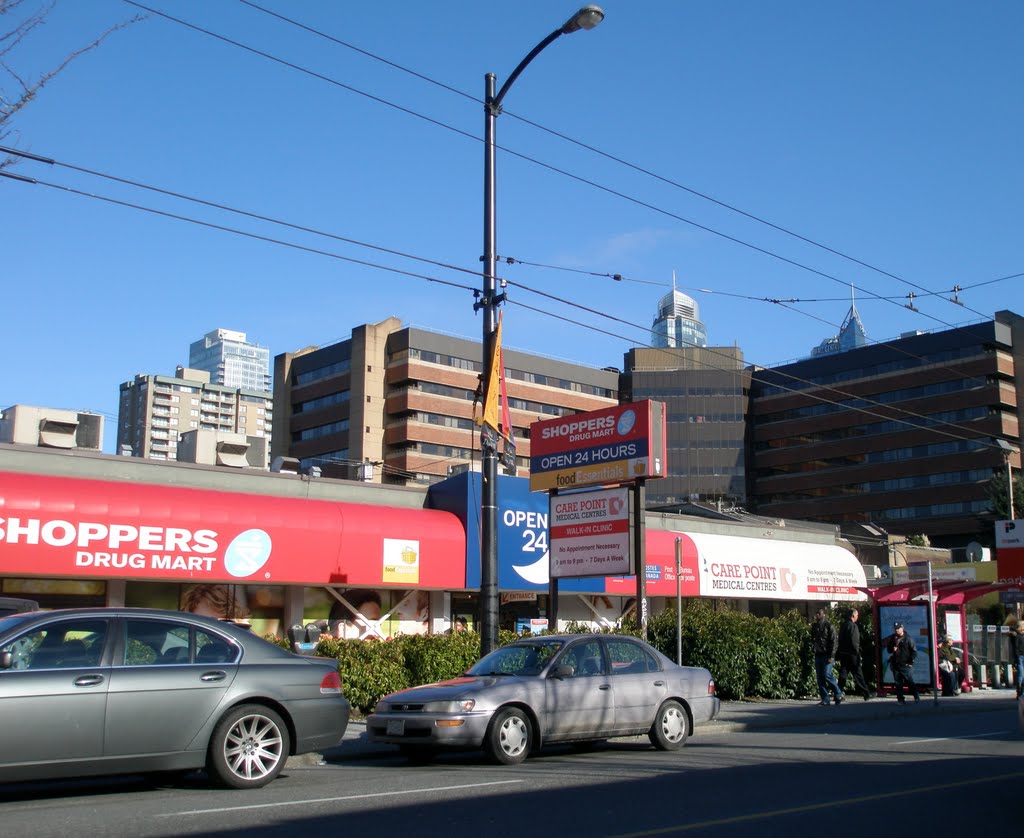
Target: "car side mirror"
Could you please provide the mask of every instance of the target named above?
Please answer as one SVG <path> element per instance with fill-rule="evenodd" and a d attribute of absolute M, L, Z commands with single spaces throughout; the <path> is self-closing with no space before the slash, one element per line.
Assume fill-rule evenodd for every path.
<path fill-rule="evenodd" d="M 13 654 L 9 651 L 0 652 L 0 670 L 4 670 L 12 668 L 13 664 Z"/>
<path fill-rule="evenodd" d="M 571 665 L 565 664 L 557 666 L 553 673 L 553 677 L 558 678 L 572 678 L 575 674 L 575 668 Z"/>

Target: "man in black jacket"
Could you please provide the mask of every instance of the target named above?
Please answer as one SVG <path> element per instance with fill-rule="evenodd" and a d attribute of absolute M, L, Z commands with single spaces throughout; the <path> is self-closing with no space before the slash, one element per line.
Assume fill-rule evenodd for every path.
<path fill-rule="evenodd" d="M 838 683 L 845 686 L 848 673 L 852 675 L 857 693 L 867 700 L 872 696 L 870 690 L 864 679 L 860 649 L 860 630 L 858 625 L 859 613 L 858 608 L 853 608 L 848 611 L 839 631 L 837 657 L 839 664 Z"/>
<path fill-rule="evenodd" d="M 838 643 L 838 638 L 824 608 L 819 608 L 815 615 L 815 620 L 811 628 L 811 638 L 818 686 L 822 706 L 830 706 L 830 691 L 834 697 L 834 704 L 840 705 L 844 696 L 833 672 L 833 664 Z"/>
<path fill-rule="evenodd" d="M 920 697 L 917 687 L 913 681 L 912 668 L 916 655 L 916 647 L 911 637 L 907 635 L 903 623 L 897 621 L 894 625 L 894 634 L 889 636 L 886 640 L 886 648 L 890 655 L 889 665 L 894 677 L 897 699 L 900 704 L 904 704 L 904 686 L 908 687 L 915 701 L 919 701 Z"/>

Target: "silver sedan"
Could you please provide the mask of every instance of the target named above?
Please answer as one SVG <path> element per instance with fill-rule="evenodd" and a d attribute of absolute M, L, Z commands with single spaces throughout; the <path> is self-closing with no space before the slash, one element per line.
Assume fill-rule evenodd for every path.
<path fill-rule="evenodd" d="M 626 635 L 586 635 L 547 635 L 515 642 L 486 655 L 460 678 L 396 692 L 380 700 L 366 722 L 370 741 L 397 745 L 412 759 L 427 758 L 440 748 L 483 749 L 496 763 L 517 764 L 546 744 L 561 742 L 584 743 L 646 733 L 655 747 L 664 751 L 682 747 L 696 725 L 716 718 L 721 707 L 708 669 L 679 666 L 644 642 Z"/>
<path fill-rule="evenodd" d="M 4 720 L 0 756 L 0 782 L 139 772 L 182 771 L 203 768 L 221 785 L 243 789 L 266 785 L 280 773 L 289 755 L 322 749 L 339 743 L 350 717 L 335 660 L 300 657 L 268 642 L 241 626 L 191 614 L 146 609 L 94 608 L 17 614 L 0 619 L 0 720 Z"/>

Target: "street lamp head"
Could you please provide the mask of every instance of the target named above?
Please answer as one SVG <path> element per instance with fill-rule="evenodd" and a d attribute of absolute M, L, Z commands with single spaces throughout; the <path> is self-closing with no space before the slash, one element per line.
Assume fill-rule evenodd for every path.
<path fill-rule="evenodd" d="M 602 9 L 595 5 L 587 5 L 575 13 L 561 28 L 560 33 L 567 34 L 580 30 L 590 30 L 597 26 L 604 18 L 604 13 Z"/>

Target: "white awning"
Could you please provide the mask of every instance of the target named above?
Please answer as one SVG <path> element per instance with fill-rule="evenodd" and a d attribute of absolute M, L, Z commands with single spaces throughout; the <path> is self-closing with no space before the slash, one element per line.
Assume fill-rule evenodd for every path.
<path fill-rule="evenodd" d="M 867 585 L 863 567 L 852 553 L 836 545 L 696 533 L 682 533 L 696 545 L 698 557 L 698 572 L 701 596 L 715 597 L 836 601 L 853 601 L 865 598 L 865 593 L 857 589 Z"/>

